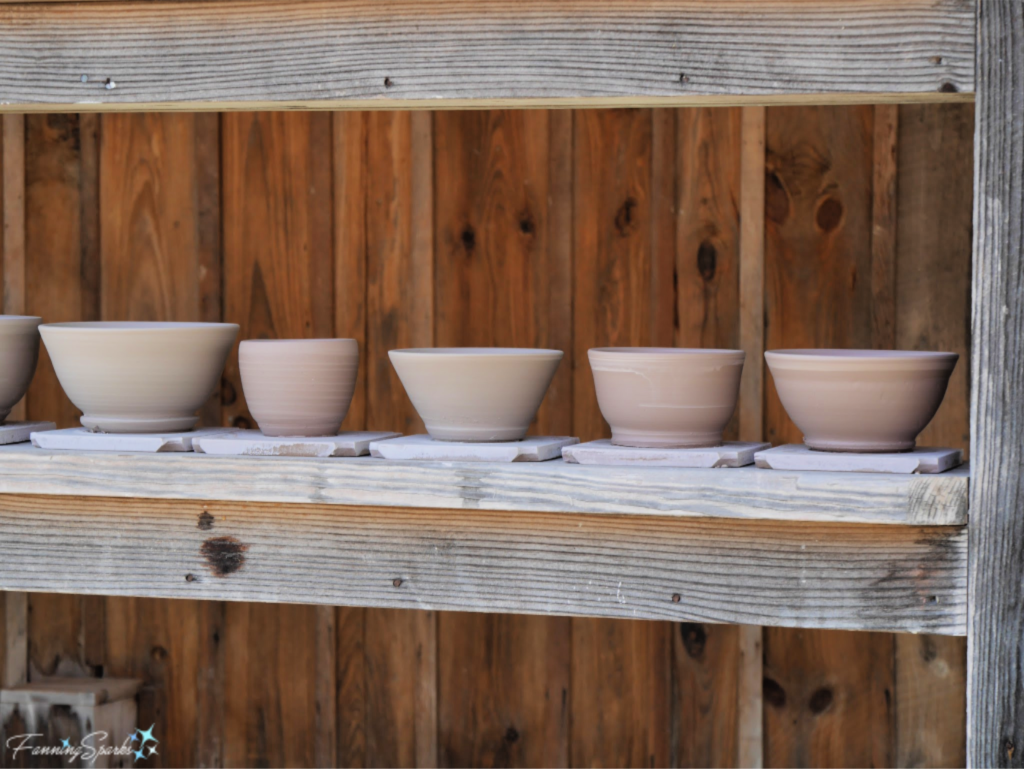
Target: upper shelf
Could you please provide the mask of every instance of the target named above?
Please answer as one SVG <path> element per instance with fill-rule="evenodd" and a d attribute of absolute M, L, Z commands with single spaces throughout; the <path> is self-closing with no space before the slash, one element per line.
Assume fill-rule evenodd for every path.
<path fill-rule="evenodd" d="M 177 2 L 10 3 L 0 0 L 0 111 L 322 108 L 349 109 L 599 106 L 675 106 L 693 104 L 924 101 L 971 99 L 974 88 L 975 0 L 623 0 L 196 0 Z"/>
<path fill-rule="evenodd" d="M 866 473 L 793 472 L 747 468 L 710 470 L 576 465 L 557 460 L 536 463 L 403 462 L 369 458 L 342 459 L 227 457 L 192 454 L 134 454 L 110 452 L 46 451 L 22 444 L 0 447 L 0 494 L 34 494 L 263 503 L 277 503 L 562 513 L 746 519 L 930 526 L 960 525 L 967 522 L 969 470 L 966 466 L 940 475 L 893 475 Z"/>

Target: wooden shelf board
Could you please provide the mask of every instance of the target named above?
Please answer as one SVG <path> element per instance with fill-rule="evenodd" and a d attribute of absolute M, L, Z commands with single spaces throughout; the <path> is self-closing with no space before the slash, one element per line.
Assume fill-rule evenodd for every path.
<path fill-rule="evenodd" d="M 974 90 L 975 0 L 655 0 L 639 3 L 628 0 L 405 0 L 310 0 L 285 4 L 274 0 L 188 0 L 138 2 L 0 3 L 0 110 L 19 111 L 284 109 L 288 108 L 367 109 L 628 106 L 668 106 L 758 103 L 933 101 L 970 99 Z"/>
<path fill-rule="evenodd" d="M 365 507 L 322 504 L 275 504 L 161 499 L 0 495 L 0 589 L 6 590 L 561 615 L 956 634 L 966 632 L 967 528 L 876 525 L 634 515 Z M 164 472 L 183 488 L 190 476 Z"/>
<path fill-rule="evenodd" d="M 197 454 L 137 454 L 108 452 L 48 451 L 24 444 L 0 447 L 0 493 L 291 504 L 358 505 L 412 509 L 423 508 L 670 517 L 705 517 L 762 520 L 928 526 L 962 525 L 967 522 L 968 466 L 935 476 L 762 470 L 754 467 L 710 470 L 576 465 L 557 460 L 540 463 L 406 462 L 369 458 L 222 457 Z"/>

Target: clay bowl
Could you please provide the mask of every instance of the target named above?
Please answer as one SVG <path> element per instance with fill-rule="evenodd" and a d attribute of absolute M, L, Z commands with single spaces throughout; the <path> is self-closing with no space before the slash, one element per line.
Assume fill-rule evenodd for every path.
<path fill-rule="evenodd" d="M 804 443 L 815 450 L 845 452 L 895 452 L 913 450 L 918 435 L 931 420 L 942 402 L 950 376 L 958 359 L 958 354 L 935 352 L 807 349 L 765 352 L 765 357 L 784 408 L 804 435 Z"/>
<path fill-rule="evenodd" d="M 37 365 L 39 349 L 39 333 L 38 328 L 42 321 L 39 317 L 30 316 L 0 315 L 0 424 L 4 421 L 12 409 L 25 394 L 33 377 Z"/>
<path fill-rule="evenodd" d="M 736 406 L 745 353 L 734 350 L 625 347 L 591 349 L 588 353 L 594 379 L 599 408 L 612 430 L 612 443 L 624 446 L 666 448 L 695 448 L 721 445 L 723 432 Z"/>
<path fill-rule="evenodd" d="M 196 411 L 218 386 L 223 368 L 239 328 L 237 324 L 215 323 L 132 322 L 73 322 L 41 325 L 40 331 L 59 381 L 70 399 L 83 413 L 81 424 L 91 430 L 114 433 L 141 433 L 191 430 L 197 422 Z"/>
<path fill-rule="evenodd" d="M 264 435 L 273 437 L 288 436 L 308 437 L 336 435 L 347 412 L 354 392 L 359 358 L 358 343 L 353 339 L 294 339 L 290 340 L 248 340 L 241 342 L 239 349 L 240 372 L 247 405 Z"/>
<path fill-rule="evenodd" d="M 488 442 L 520 440 L 524 437 L 541 403 L 563 355 L 562 351 L 518 348 L 426 348 L 390 351 L 389 355 L 397 373 L 432 439 L 451 441 Z"/>

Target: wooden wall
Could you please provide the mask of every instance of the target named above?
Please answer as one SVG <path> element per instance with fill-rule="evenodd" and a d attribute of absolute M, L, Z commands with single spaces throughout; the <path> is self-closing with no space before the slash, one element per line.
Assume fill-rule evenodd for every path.
<path fill-rule="evenodd" d="M 926 442 L 967 447 L 972 105 L 519 112 L 42 115 L 4 117 L 2 138 L 4 307 L 47 319 L 229 320 L 242 324 L 241 337 L 351 336 L 361 341 L 360 383 L 345 427 L 415 431 L 422 428 L 386 358 L 390 348 L 435 345 L 547 346 L 567 351 L 534 429 L 591 439 L 607 433 L 596 404 L 585 350 L 596 345 L 743 346 L 748 349 L 833 345 L 957 350 L 965 355 Z M 28 597 L 28 672 L 32 679 L 59 673 L 144 676 L 140 721 L 155 724 L 164 766 L 459 766 L 732 766 L 762 759 L 767 766 L 963 765 L 965 644 L 958 638 L 731 627 L 692 624 L 40 595 Z M 799 440 L 756 356 L 749 356 L 742 404 L 730 432 L 779 442 Z M 27 400 L 27 416 L 76 423 L 45 355 Z M 234 356 L 219 392 L 203 410 L 205 423 L 251 425 Z M 9 626 L 7 670 L 20 664 Z M 21 599 L 0 593 L 9 610 Z"/>

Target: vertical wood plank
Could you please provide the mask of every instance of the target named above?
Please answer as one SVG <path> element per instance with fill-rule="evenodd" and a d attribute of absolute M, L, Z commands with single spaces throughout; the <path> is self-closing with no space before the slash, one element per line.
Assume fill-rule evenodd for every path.
<path fill-rule="evenodd" d="M 586 350 L 594 346 L 672 344 L 672 329 L 653 329 L 654 319 L 664 316 L 651 296 L 652 275 L 660 272 L 653 261 L 676 259 L 670 248 L 651 255 L 652 216 L 666 208 L 652 200 L 652 113 L 643 109 L 608 111 L 578 111 L 574 117 L 574 357 L 573 434 L 586 441 L 609 434 L 597 406 Z M 671 624 L 663 623 L 576 619 L 572 620 L 571 764 L 581 766 L 667 765 L 670 760 L 670 734 Z"/>
<path fill-rule="evenodd" d="M 674 286 L 674 343 L 683 347 L 738 348 L 741 343 L 741 227 L 745 225 L 741 171 L 741 109 L 689 109 L 676 112 L 676 178 Z M 743 711 L 752 704 L 740 699 L 742 628 L 685 623 L 673 626 L 673 730 L 672 763 L 676 766 L 735 766 Z M 742 412 L 739 408 L 727 429 L 726 436 L 735 439 Z M 746 367 L 757 366 L 756 359 L 747 361 Z M 759 665 L 756 692 L 760 692 Z"/>
<path fill-rule="evenodd" d="M 871 347 L 871 250 L 874 113 L 871 107 L 769 108 L 766 115 L 765 250 L 766 347 Z M 770 766 L 799 766 L 888 765 L 892 764 L 893 722 L 892 690 L 894 643 L 892 635 L 839 633 L 765 628 L 765 765 Z M 766 437 L 775 443 L 800 442 L 803 438 L 785 413 L 770 378 L 766 388 Z"/>
<path fill-rule="evenodd" d="M 741 440 L 752 441 L 762 440 L 764 436 L 764 387 L 765 367 L 763 357 L 765 346 L 764 264 L 765 230 L 765 108 L 761 107 L 742 108 L 740 210 L 740 327 L 739 331 L 740 345 L 747 355 L 741 382 L 739 406 L 739 436 Z"/>
<path fill-rule="evenodd" d="M 24 117 L 17 115 L 4 115 L 0 124 L 0 241 L 0 274 L 2 278 L 2 312 L 9 314 L 23 314 L 25 310 L 25 178 Z M 7 687 L 27 682 L 29 669 L 28 628 L 29 617 L 28 594 L 20 592 L 0 593 L 0 605 L 2 609 L 3 627 L 0 631 L 0 685 Z M 24 418 L 25 406 L 20 404 L 11 414 L 12 419 Z"/>
<path fill-rule="evenodd" d="M 233 113 L 222 116 L 222 191 L 224 268 L 225 274 L 224 319 L 241 324 L 240 339 L 334 337 L 334 264 L 331 114 L 322 113 Z M 336 650 L 321 637 L 330 628 L 319 622 L 316 607 L 254 604 L 242 607 L 228 606 L 225 620 L 229 654 L 225 672 L 225 723 L 224 760 L 226 765 L 312 765 L 319 750 L 329 754 L 333 720 L 316 716 L 334 708 L 334 694 L 317 685 L 321 675 L 334 675 Z M 228 364 L 224 392 L 224 420 L 236 425 L 254 425 L 245 406 L 235 351 Z"/>
<path fill-rule="evenodd" d="M 337 765 L 341 767 L 367 767 L 366 757 L 367 711 L 366 662 L 364 645 L 366 609 L 340 606 L 337 610 L 337 670 L 336 675 L 337 691 L 336 714 L 338 720 L 337 729 Z"/>
<path fill-rule="evenodd" d="M 376 112 L 367 114 L 367 182 L 366 205 L 366 327 L 367 425 L 409 433 L 423 432 L 422 425 L 391 366 L 387 350 L 405 347 L 429 347 L 434 345 L 434 219 L 433 114 L 427 112 L 411 113 Z M 365 629 L 364 642 L 365 678 L 350 668 L 352 685 L 366 687 L 365 760 L 368 766 L 437 766 L 437 708 L 423 706 L 436 700 L 436 653 L 437 613 L 370 609 L 364 615 Z"/>
<path fill-rule="evenodd" d="M 208 278 L 211 267 L 219 275 L 218 175 L 207 164 L 217 165 L 218 128 L 216 120 L 188 114 L 103 115 L 99 159 L 100 174 L 101 316 L 108 320 L 189 321 L 220 319 L 220 284 Z M 106 636 L 105 675 L 140 676 L 147 682 L 140 700 L 139 723 L 155 723 L 163 746 L 162 765 L 219 764 L 219 747 L 208 720 L 217 721 L 220 709 L 217 607 L 194 601 L 161 601 L 112 597 L 106 600 Z"/>
<path fill-rule="evenodd" d="M 23 171 L 24 199 L 25 311 L 48 322 L 96 319 L 99 295 L 96 279 L 99 273 L 98 212 L 99 193 L 98 154 L 99 131 L 98 118 L 75 115 L 31 115 L 24 118 Z M 29 597 L 29 676 L 91 674 L 104 664 L 103 599 L 53 594 L 34 594 Z M 45 349 L 41 348 L 38 368 L 27 397 L 27 418 L 55 420 L 59 426 L 78 425 L 78 415 L 57 381 Z"/>
<path fill-rule="evenodd" d="M 897 244 L 898 221 L 897 216 L 899 107 L 895 105 L 876 105 L 874 109 L 873 144 L 872 219 L 871 245 L 872 347 L 876 349 L 891 349 L 896 346 Z"/>
<path fill-rule="evenodd" d="M 893 650 L 893 634 L 794 630 L 782 634 L 766 628 L 764 696 L 766 715 L 765 765 L 779 767 L 832 766 L 836 767 L 891 766 Z"/>
<path fill-rule="evenodd" d="M 567 180 L 551 180 L 551 151 L 569 153 L 572 146 L 551 147 L 550 113 L 529 111 L 438 112 L 434 117 L 436 213 L 435 343 L 439 346 L 500 346 L 569 349 L 571 341 L 571 264 L 565 243 L 570 233 L 553 229 L 548 211 L 570 202 L 552 197 L 552 184 L 566 184 Z M 564 766 L 568 760 L 568 717 L 565 704 L 569 686 L 569 618 L 457 613 L 440 614 L 438 638 L 440 761 L 445 766 Z M 563 435 L 571 432 L 571 361 L 563 361 L 531 429 L 534 434 Z M 565 162 L 554 166 L 569 174 Z"/>
<path fill-rule="evenodd" d="M 367 158 L 369 167 L 367 199 L 367 373 L 368 381 L 367 422 L 377 429 L 411 433 L 423 432 L 423 427 L 386 355 L 390 349 L 434 346 L 432 114 L 428 113 L 395 113 L 375 112 L 369 114 Z"/>
<path fill-rule="evenodd" d="M 961 357 L 942 406 L 920 439 L 923 445 L 967 447 L 969 442 L 970 302 L 970 260 L 974 106 L 900 106 L 899 126 L 898 261 L 898 297 L 895 343 L 899 349 L 955 350 Z M 897 693 L 897 762 L 903 766 L 964 766 L 966 759 L 965 687 L 966 683 L 966 638 L 898 635 L 896 647 Z"/>

